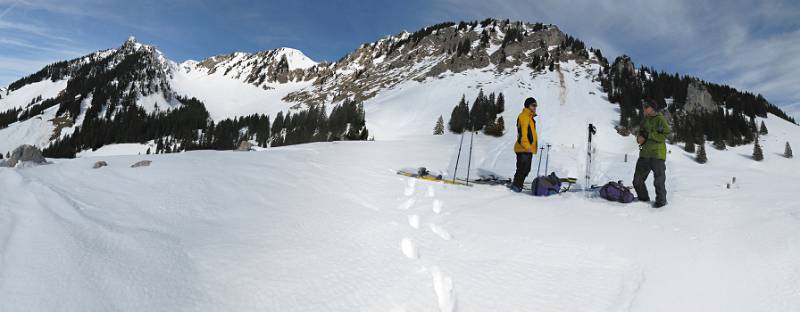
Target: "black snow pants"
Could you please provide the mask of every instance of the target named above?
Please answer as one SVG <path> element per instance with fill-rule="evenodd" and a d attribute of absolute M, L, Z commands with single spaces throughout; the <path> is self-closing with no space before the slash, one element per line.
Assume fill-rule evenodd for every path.
<path fill-rule="evenodd" d="M 533 154 L 529 153 L 521 152 L 523 153 L 516 153 L 516 170 L 512 184 L 520 188 L 523 188 L 523 183 L 525 179 L 529 173 L 531 169 Z"/>
<path fill-rule="evenodd" d="M 634 178 L 633 179 L 633 185 L 636 191 L 638 198 L 642 200 L 649 200 L 648 191 L 645 182 L 651 170 L 654 176 L 654 184 L 656 195 L 656 203 L 666 203 L 666 195 L 665 182 L 666 178 L 665 173 L 666 169 L 665 160 L 654 158 L 639 158 L 636 165 Z"/>

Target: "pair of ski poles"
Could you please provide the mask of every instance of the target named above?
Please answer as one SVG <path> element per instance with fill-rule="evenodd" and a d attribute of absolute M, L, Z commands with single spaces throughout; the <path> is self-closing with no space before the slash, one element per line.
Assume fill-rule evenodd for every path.
<path fill-rule="evenodd" d="M 545 174 L 546 176 L 548 171 L 549 157 L 549 153 L 551 145 L 550 143 L 546 144 L 547 148 L 546 158 L 545 165 Z M 541 157 L 542 151 L 543 153 L 545 149 L 546 148 L 542 147 L 540 149 L 539 160 L 537 168 L 537 172 L 536 176 L 538 177 L 540 173 L 541 163 Z"/>
<path fill-rule="evenodd" d="M 474 131 L 470 130 L 471 134 L 470 139 L 469 156 L 468 161 L 468 166 L 466 180 L 466 185 L 469 186 L 469 177 L 471 166 L 471 159 L 473 147 Z M 464 137 L 464 132 L 462 132 L 457 159 L 454 171 L 453 179 L 453 183 L 456 182 L 458 166 L 459 164 L 461 151 L 462 149 Z"/>

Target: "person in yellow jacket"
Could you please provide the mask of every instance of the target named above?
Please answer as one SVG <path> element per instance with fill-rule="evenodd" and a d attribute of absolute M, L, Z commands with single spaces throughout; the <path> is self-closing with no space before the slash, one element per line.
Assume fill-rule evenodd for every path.
<path fill-rule="evenodd" d="M 535 121 L 537 102 L 532 96 L 525 100 L 523 109 L 517 119 L 517 139 L 514 148 L 516 155 L 516 171 L 512 183 L 510 187 L 513 192 L 521 192 L 523 188 L 523 183 L 530 171 L 532 162 L 533 156 L 537 151 L 537 137 Z"/>

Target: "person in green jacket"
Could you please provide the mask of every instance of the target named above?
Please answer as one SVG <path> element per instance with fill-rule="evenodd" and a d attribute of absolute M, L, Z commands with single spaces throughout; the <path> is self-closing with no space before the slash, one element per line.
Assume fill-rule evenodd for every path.
<path fill-rule="evenodd" d="M 670 132 L 670 128 L 666 119 L 662 114 L 658 112 L 656 104 L 650 101 L 643 101 L 644 118 L 641 124 L 637 140 L 640 146 L 640 155 L 636 165 L 633 181 L 633 185 L 638 196 L 638 200 L 647 202 L 650 201 L 645 181 L 652 170 L 654 177 L 654 185 L 656 193 L 656 200 L 652 207 L 657 208 L 661 208 L 667 204 L 665 182 L 666 178 L 665 174 L 666 168 L 665 163 L 667 151 L 665 141 Z"/>

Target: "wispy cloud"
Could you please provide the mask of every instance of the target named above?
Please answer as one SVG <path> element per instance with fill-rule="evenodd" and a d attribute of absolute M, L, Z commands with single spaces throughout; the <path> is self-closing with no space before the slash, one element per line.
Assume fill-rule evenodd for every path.
<path fill-rule="evenodd" d="M 586 41 L 589 45 L 601 48 L 608 57 L 624 53 L 633 56 L 635 61 L 664 70 L 696 75 L 710 81 L 730 84 L 738 88 L 765 95 L 772 102 L 784 106 L 800 102 L 800 92 L 796 91 L 800 81 L 800 20 L 800 5 L 795 1 L 768 0 L 756 2 L 737 0 L 715 3 L 687 0 L 620 1 L 496 0 L 436 0 L 437 9 L 465 19 L 480 19 L 486 17 L 508 18 L 527 21 L 540 21 L 556 24 L 564 30 Z"/>

